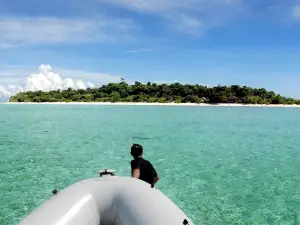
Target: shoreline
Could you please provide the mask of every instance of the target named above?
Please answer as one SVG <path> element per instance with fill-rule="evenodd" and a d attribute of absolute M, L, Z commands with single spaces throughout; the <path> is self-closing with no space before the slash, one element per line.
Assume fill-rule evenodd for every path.
<path fill-rule="evenodd" d="M 260 107 L 281 108 L 300 108 L 300 105 L 286 105 L 280 104 L 276 105 L 252 104 L 226 104 L 228 103 L 213 104 L 199 103 L 201 104 L 193 103 L 160 103 L 132 102 L 114 102 L 116 103 L 110 102 L 43 102 L 39 103 L 31 102 L 0 102 L 0 104 L 19 105 L 73 105 L 90 105 L 111 106 L 174 106 L 181 107 L 179 106 L 198 107 Z"/>

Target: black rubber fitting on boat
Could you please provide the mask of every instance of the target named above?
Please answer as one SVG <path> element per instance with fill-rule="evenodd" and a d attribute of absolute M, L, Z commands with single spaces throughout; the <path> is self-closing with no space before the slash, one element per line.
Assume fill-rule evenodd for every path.
<path fill-rule="evenodd" d="M 55 195 L 59 192 L 55 189 L 53 190 L 52 191 L 53 195 Z"/>
<path fill-rule="evenodd" d="M 183 222 L 184 225 L 188 225 L 190 223 L 185 219 Z"/>
<path fill-rule="evenodd" d="M 106 175 L 115 176 L 113 172 L 106 171 L 108 170 L 106 168 L 104 171 L 100 173 L 100 177 L 103 177 L 101 176 Z"/>

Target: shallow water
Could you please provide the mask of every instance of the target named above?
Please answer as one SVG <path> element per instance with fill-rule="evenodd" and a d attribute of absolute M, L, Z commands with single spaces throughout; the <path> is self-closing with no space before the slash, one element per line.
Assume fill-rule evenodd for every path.
<path fill-rule="evenodd" d="M 130 175 L 130 146 L 134 143 L 141 143 L 145 149 L 145 158 L 151 160 L 161 177 L 158 187 L 186 212 L 194 220 L 195 224 L 215 225 L 230 224 L 300 224 L 300 137 L 300 109 L 294 108 L 178 107 L 148 106 L 46 105 L 0 105 L 0 202 L 0 224 L 15 225 L 27 214 L 52 195 L 51 192 L 53 188 L 61 189 L 81 179 L 97 176 L 96 170 L 106 168 L 116 169 L 119 175 Z"/>

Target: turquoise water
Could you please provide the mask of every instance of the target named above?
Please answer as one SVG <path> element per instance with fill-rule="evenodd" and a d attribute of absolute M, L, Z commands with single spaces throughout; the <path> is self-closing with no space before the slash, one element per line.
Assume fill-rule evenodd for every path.
<path fill-rule="evenodd" d="M 53 188 L 61 189 L 81 179 L 97 176 L 96 170 L 106 168 L 116 169 L 120 175 L 130 175 L 130 159 L 129 150 L 132 143 L 139 143 L 144 146 L 146 158 L 152 161 L 161 178 L 158 187 L 186 212 L 194 220 L 195 224 L 215 225 L 230 224 L 300 224 L 300 109 L 284 108 L 259 108 L 173 107 L 139 106 L 29 105 L 0 105 L 0 204 L 0 224 L 15 225 L 27 214 L 50 196 Z"/>

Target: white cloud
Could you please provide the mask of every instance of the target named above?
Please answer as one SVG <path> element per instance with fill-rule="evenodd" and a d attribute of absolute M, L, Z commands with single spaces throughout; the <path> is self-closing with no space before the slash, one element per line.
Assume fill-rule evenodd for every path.
<path fill-rule="evenodd" d="M 143 48 L 139 49 L 133 49 L 125 51 L 128 53 L 132 53 L 147 52 L 152 52 L 155 50 L 152 48 Z"/>
<path fill-rule="evenodd" d="M 120 7 L 124 7 L 131 10 L 155 15 L 163 18 L 170 23 L 171 21 L 171 26 L 182 33 L 200 36 L 204 29 L 223 24 L 231 20 L 234 16 L 240 12 L 243 7 L 244 0 L 103 0 L 105 3 Z"/>
<path fill-rule="evenodd" d="M 298 5 L 294 5 L 292 8 L 292 17 L 295 19 L 300 20 L 300 4 Z"/>
<path fill-rule="evenodd" d="M 34 74 L 28 77 L 24 88 L 25 91 L 40 91 L 38 90 L 46 91 L 62 89 L 62 90 L 70 88 L 77 89 L 85 89 L 89 86 L 80 80 L 74 80 L 70 78 L 62 79 L 59 74 L 52 72 L 52 69 L 50 65 L 44 65 L 44 64 L 39 67 L 39 72 L 38 74 Z"/>
<path fill-rule="evenodd" d="M 197 36 L 201 36 L 202 33 L 204 29 L 205 24 L 203 22 L 196 18 L 191 17 L 184 15 L 178 15 L 175 20 L 174 23 L 173 27 L 179 31 L 183 33 L 189 34 Z"/>
<path fill-rule="evenodd" d="M 27 17 L 25 18 L 0 18 L 0 45 L 2 48 L 9 47 L 19 44 L 48 44 L 67 43 L 90 42 L 111 42 L 126 39 L 130 36 L 130 32 L 137 27 L 135 25 L 131 20 L 121 19 L 114 19 L 103 17 L 98 18 L 94 20 L 84 19 L 63 19 L 50 17 L 32 18 Z"/>
<path fill-rule="evenodd" d="M 90 72 L 78 70 L 73 70 L 61 68 L 58 68 L 58 71 L 60 71 L 60 73 L 72 78 L 81 79 L 79 80 L 87 79 L 91 80 L 98 85 L 101 85 L 106 84 L 110 82 L 119 82 L 121 78 L 121 76 L 113 75 L 104 73 Z"/>
<path fill-rule="evenodd" d="M 6 87 L 0 85 L 0 100 L 9 98 L 11 96 L 19 92 L 22 92 L 24 90 L 23 87 L 16 85 L 9 85 Z"/>
<path fill-rule="evenodd" d="M 3 43 L 1 44 L 0 45 L 0 49 L 8 49 L 18 47 L 18 45 Z"/>
<path fill-rule="evenodd" d="M 187 8 L 191 7 L 191 5 L 197 2 L 199 2 L 199 0 L 184 0 L 186 1 L 178 0 L 103 0 L 106 2 L 110 4 L 122 6 L 138 11 L 153 12 L 157 12 L 168 11 L 176 9 Z"/>
<path fill-rule="evenodd" d="M 42 64 L 39 68 L 39 73 L 33 74 L 26 78 L 24 85 L 5 85 L 7 86 L 0 85 L 0 99 L 6 99 L 15 94 L 19 92 L 26 91 L 40 91 L 38 90 L 44 91 L 57 90 L 59 89 L 64 90 L 69 88 L 78 89 L 85 89 L 89 87 L 92 88 L 96 87 L 96 85 L 89 81 L 85 82 L 81 79 L 68 78 L 64 79 L 57 73 L 53 72 L 51 66 Z M 103 84 L 111 82 L 118 82 L 120 79 L 120 77 L 107 74 L 103 74 L 71 70 L 65 69 L 61 69 L 60 71 L 73 77 L 83 77 L 97 81 L 97 85 Z"/>
<path fill-rule="evenodd" d="M 109 4 L 125 7 L 137 11 L 142 11 L 152 13 L 170 12 L 186 10 L 201 11 L 205 11 L 211 8 L 215 9 L 219 7 L 225 7 L 235 5 L 241 2 L 241 0 L 183 0 L 128 0 L 101 0 Z"/>

